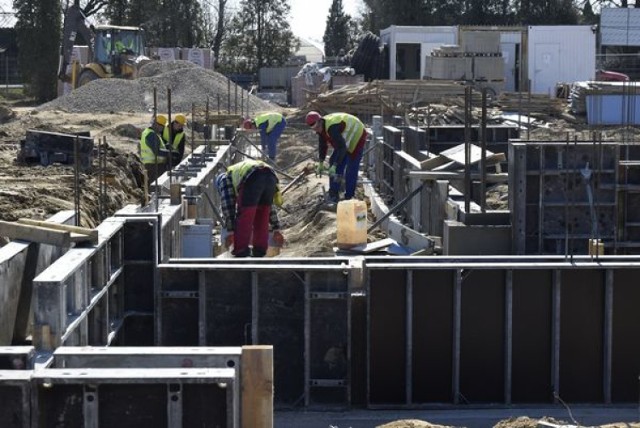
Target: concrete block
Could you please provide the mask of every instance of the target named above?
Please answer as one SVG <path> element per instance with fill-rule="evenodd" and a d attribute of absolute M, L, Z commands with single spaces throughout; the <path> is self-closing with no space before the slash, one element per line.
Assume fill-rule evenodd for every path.
<path fill-rule="evenodd" d="M 444 224 L 443 255 L 506 255 L 511 254 L 511 226 L 467 226 L 457 221 L 451 220 L 445 220 Z"/>

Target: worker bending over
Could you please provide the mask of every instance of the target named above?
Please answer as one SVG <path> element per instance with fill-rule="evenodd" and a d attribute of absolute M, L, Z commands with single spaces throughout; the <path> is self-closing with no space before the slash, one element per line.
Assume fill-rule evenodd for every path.
<path fill-rule="evenodd" d="M 319 161 L 315 172 L 320 175 L 326 170 L 329 174 L 329 198 L 331 202 L 338 202 L 341 183 L 345 183 L 345 199 L 350 199 L 354 197 L 360 163 L 367 135 L 364 124 L 355 116 L 345 113 L 334 113 L 322 116 L 318 112 L 310 111 L 306 116 L 306 123 L 319 135 Z M 334 148 L 329 159 L 329 165 L 327 169 L 324 164 L 329 144 Z"/>
<path fill-rule="evenodd" d="M 149 127 L 143 130 L 140 140 L 140 156 L 147 173 L 147 182 L 148 184 L 154 181 L 166 171 L 166 162 L 170 152 L 166 149 L 164 141 L 161 137 L 164 127 L 167 123 L 167 118 L 162 115 L 156 115 Z"/>
<path fill-rule="evenodd" d="M 274 204 L 274 197 L 278 197 L 278 180 L 272 168 L 262 161 L 249 159 L 229 166 L 225 172 L 220 174 L 216 177 L 216 184 L 221 196 L 224 225 L 228 234 L 225 240 L 225 246 L 229 248 L 233 245 L 232 254 L 237 257 L 264 257 L 267 251 L 269 242 L 269 228 L 273 229 L 273 238 L 278 246 L 282 246 L 284 239 L 280 231 L 279 219 Z M 251 241 L 252 250 L 249 246 Z"/>
<path fill-rule="evenodd" d="M 170 125 L 165 125 L 162 136 L 166 145 L 171 151 L 171 157 L 172 155 L 171 164 L 174 166 L 181 162 L 183 158 L 185 149 L 186 137 L 184 130 L 184 126 L 186 125 L 186 116 L 182 114 L 177 114 Z"/>
<path fill-rule="evenodd" d="M 254 129 L 258 129 L 260 133 L 262 151 L 268 154 L 268 156 L 271 160 L 275 160 L 277 149 L 278 140 L 286 126 L 286 120 L 283 115 L 277 112 L 269 112 L 257 115 L 254 119 L 246 119 L 243 125 L 245 129 L 249 130 Z"/>

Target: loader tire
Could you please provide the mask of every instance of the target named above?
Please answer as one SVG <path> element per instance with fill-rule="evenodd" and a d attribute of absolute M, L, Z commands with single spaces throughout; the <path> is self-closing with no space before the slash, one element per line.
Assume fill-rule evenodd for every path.
<path fill-rule="evenodd" d="M 78 79 L 78 85 L 76 86 L 80 87 L 94 80 L 100 79 L 99 78 L 99 77 L 94 71 L 90 70 L 85 70 L 80 73 L 80 75 Z"/>

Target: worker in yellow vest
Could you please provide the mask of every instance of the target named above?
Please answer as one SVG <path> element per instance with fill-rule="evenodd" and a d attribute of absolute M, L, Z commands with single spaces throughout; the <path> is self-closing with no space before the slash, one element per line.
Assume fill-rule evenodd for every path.
<path fill-rule="evenodd" d="M 154 181 L 166 171 L 167 159 L 170 152 L 166 148 L 163 140 L 161 137 L 164 127 L 167 123 L 167 118 L 163 115 L 158 115 L 153 118 L 151 125 L 142 132 L 140 140 L 140 154 L 141 160 L 145 167 L 147 174 L 148 184 Z"/>
<path fill-rule="evenodd" d="M 273 169 L 262 161 L 250 159 L 229 166 L 226 171 L 216 177 L 215 183 L 221 197 L 221 210 L 224 217 L 224 227 L 227 233 L 225 247 L 233 247 L 232 254 L 237 257 L 265 257 L 269 244 L 269 229 L 273 230 L 273 238 L 277 246 L 282 246 L 284 239 L 280 231 L 280 226 L 275 204 L 281 204 L 281 198 L 278 188 L 278 180 Z"/>
<path fill-rule="evenodd" d="M 350 199 L 354 197 L 360 164 L 367 135 L 364 124 L 355 116 L 345 113 L 333 113 L 323 116 L 315 111 L 310 111 L 306 116 L 305 121 L 318 136 L 319 160 L 316 172 L 320 174 L 326 170 L 329 174 L 330 179 L 329 198 L 332 202 L 338 202 L 341 184 L 344 183 L 345 189 L 345 199 Z M 329 145 L 333 148 L 329 161 L 329 168 L 325 167 L 324 163 Z"/>
<path fill-rule="evenodd" d="M 166 146 L 171 152 L 172 157 L 171 162 L 172 166 L 176 165 L 181 162 L 184 156 L 186 141 L 186 136 L 184 130 L 187 121 L 185 115 L 181 114 L 177 114 L 171 124 L 167 124 L 164 128 L 162 136 Z"/>
<path fill-rule="evenodd" d="M 246 130 L 259 129 L 261 140 L 261 148 L 264 153 L 266 153 L 271 160 L 275 160 L 278 141 L 282 133 L 286 126 L 286 120 L 282 114 L 277 112 L 268 112 L 259 114 L 253 119 L 249 118 L 244 121 L 243 126 Z"/>

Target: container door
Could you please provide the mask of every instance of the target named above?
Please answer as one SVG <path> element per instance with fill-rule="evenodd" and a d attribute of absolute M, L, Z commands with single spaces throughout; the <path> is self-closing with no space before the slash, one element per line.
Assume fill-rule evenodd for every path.
<path fill-rule="evenodd" d="M 541 43 L 535 45 L 534 53 L 534 72 L 532 78 L 532 88 L 533 92 L 543 94 L 555 94 L 555 88 L 557 76 L 560 76 L 559 63 L 559 44 L 553 43 Z"/>
<path fill-rule="evenodd" d="M 518 80 L 517 56 L 518 52 L 517 48 L 519 45 L 515 43 L 501 43 L 501 49 L 504 62 L 505 84 L 505 91 L 512 92 L 518 90 L 516 83 Z"/>

